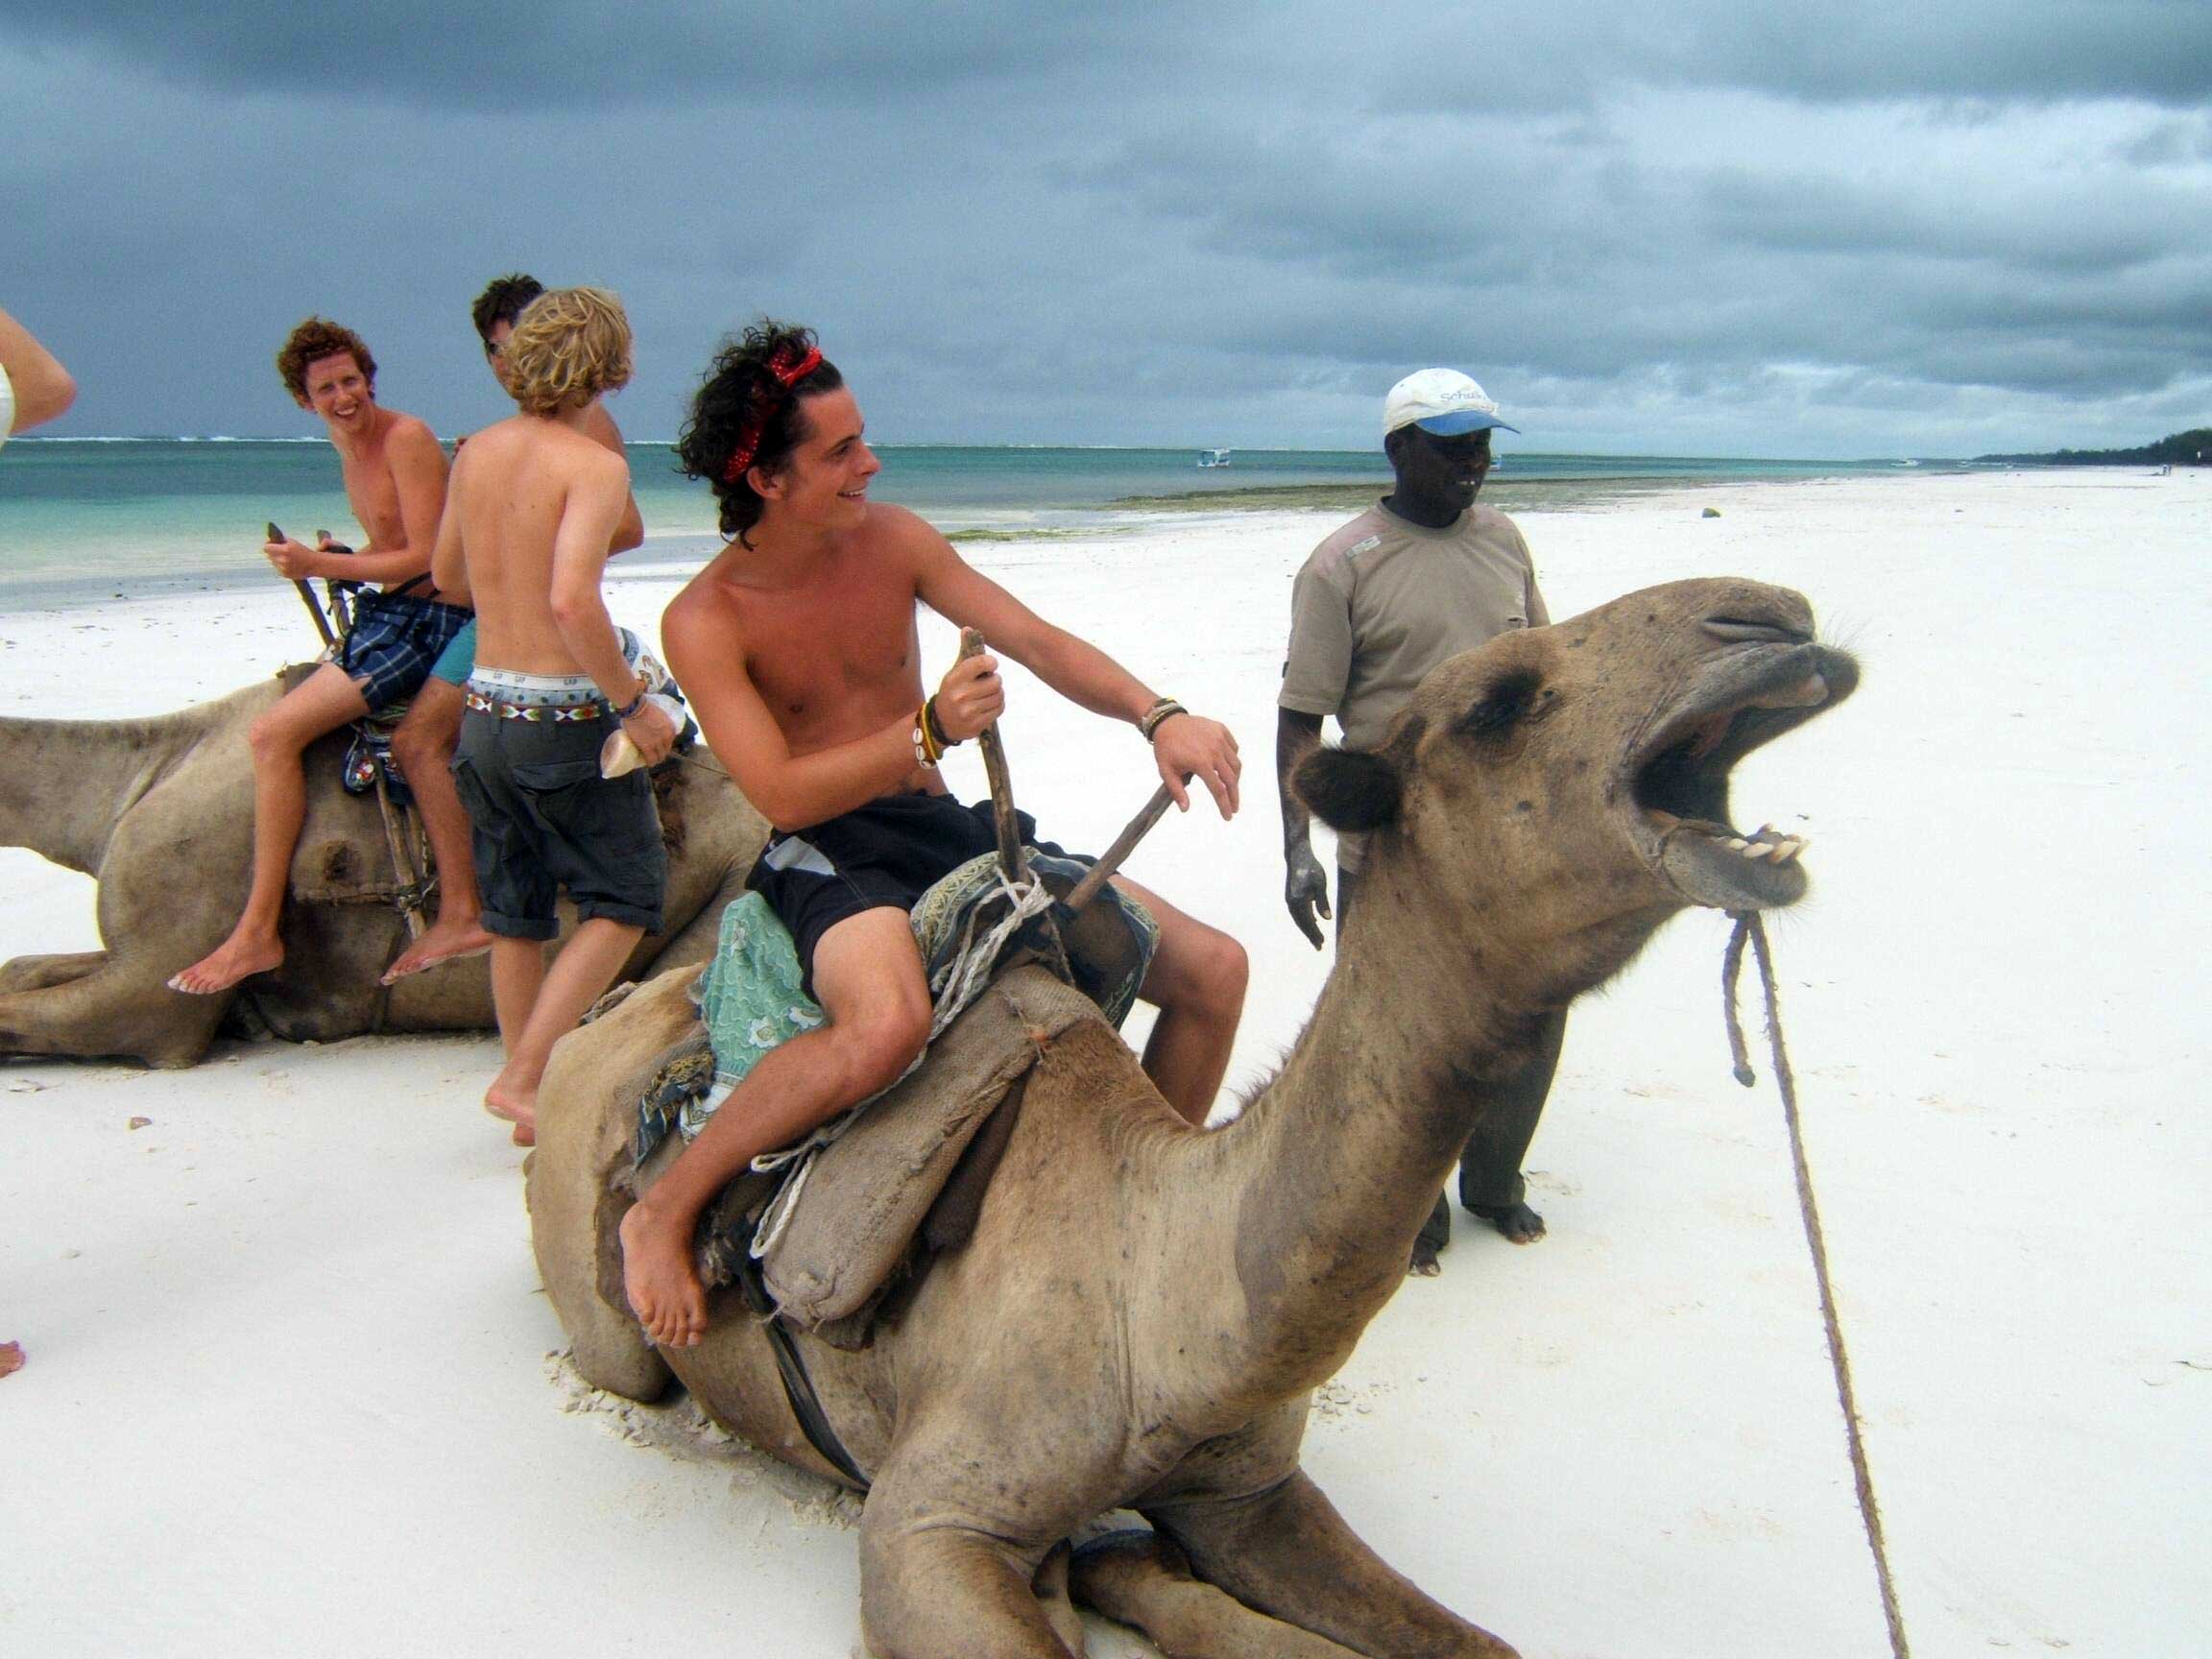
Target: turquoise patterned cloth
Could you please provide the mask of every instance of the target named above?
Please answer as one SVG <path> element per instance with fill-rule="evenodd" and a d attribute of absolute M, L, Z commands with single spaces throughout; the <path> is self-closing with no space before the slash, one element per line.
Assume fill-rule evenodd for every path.
<path fill-rule="evenodd" d="M 675 1081 L 640 1100 L 637 1161 L 641 1164 L 672 1129 L 689 1142 L 768 1050 L 825 1022 L 826 1013 L 804 990 L 794 941 L 761 896 L 750 890 L 727 907 L 720 923 L 716 952 L 693 992 L 713 1056 L 712 1085 L 696 1094 L 697 1082 Z M 926 974 L 933 986 L 944 984 L 956 961 L 989 922 L 989 906 L 1000 894 L 995 854 L 985 854 L 952 871 L 924 894 L 912 910 L 912 925 Z M 1118 907 L 1135 946 L 1135 967 L 1119 981 L 1092 992 L 1117 1028 L 1131 1007 L 1158 946 L 1158 925 L 1142 905 L 1110 886 L 1095 902 Z M 1088 861 L 1040 853 L 1027 851 L 1033 872 L 1057 878 L 1060 891 L 1088 872 Z M 937 1024 L 941 1029 L 960 1009 L 939 1006 Z"/>
<path fill-rule="evenodd" d="M 700 1012 L 715 1056 L 714 1085 L 708 1094 L 685 1101 L 676 1125 L 686 1141 L 696 1136 L 714 1108 L 750 1071 L 762 1055 L 791 1038 L 825 1022 L 823 1009 L 802 988 L 802 973 L 792 937 L 760 894 L 749 891 L 728 906 L 721 922 L 714 959 L 701 978 L 698 993 Z"/>

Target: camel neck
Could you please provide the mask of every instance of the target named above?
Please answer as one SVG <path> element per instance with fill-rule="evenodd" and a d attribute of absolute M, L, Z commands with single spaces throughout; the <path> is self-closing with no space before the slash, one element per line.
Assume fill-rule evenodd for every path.
<path fill-rule="evenodd" d="M 1275 1398 L 1332 1376 L 1405 1275 L 1411 1246 L 1477 1118 L 1485 1083 L 1508 1073 L 1527 1053 L 1551 1001 L 1494 939 L 1438 932 L 1433 903 L 1385 871 L 1371 871 L 1339 946 L 1338 963 L 1283 1071 L 1222 1134 L 1243 1143 L 1223 1149 L 1224 1162 L 1238 1172 L 1233 1248 L 1245 1303 L 1244 1346 L 1223 1372 L 1242 1391 L 1260 1378 Z M 1398 942 L 1422 939 L 1418 960 L 1401 953 Z M 1431 917 L 1421 929 L 1407 924 L 1417 908 Z"/>
<path fill-rule="evenodd" d="M 135 720 L 91 721 L 0 718 L 0 845 L 26 847 L 67 868 L 96 874 L 122 809 L 178 751 L 179 719 L 172 717 Z"/>

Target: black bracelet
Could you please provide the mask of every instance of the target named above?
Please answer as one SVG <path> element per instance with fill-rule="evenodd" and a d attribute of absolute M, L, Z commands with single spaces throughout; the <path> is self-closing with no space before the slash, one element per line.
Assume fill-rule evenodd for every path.
<path fill-rule="evenodd" d="M 622 708 L 613 711 L 613 716 L 618 723 L 625 722 L 638 713 L 645 705 L 649 691 L 642 688 L 630 703 Z"/>
<path fill-rule="evenodd" d="M 923 715 L 932 743 L 941 752 L 956 745 L 959 740 L 950 738 L 943 727 L 935 707 L 935 695 L 931 694 L 923 707 Z"/>
<path fill-rule="evenodd" d="M 1158 728 L 1174 715 L 1188 713 L 1187 709 L 1174 699 L 1163 697 L 1156 702 L 1139 718 L 1138 725 L 1142 735 L 1149 742 L 1154 741 Z"/>

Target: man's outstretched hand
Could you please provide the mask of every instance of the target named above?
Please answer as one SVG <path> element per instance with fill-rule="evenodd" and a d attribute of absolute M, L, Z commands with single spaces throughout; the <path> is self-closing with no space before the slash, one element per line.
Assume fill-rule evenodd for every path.
<path fill-rule="evenodd" d="M 1238 786 L 1241 765 L 1235 737 L 1221 723 L 1188 713 L 1177 713 L 1161 723 L 1154 734 L 1154 749 L 1159 771 L 1179 809 L 1189 810 L 1188 781 L 1195 777 L 1213 796 L 1224 820 L 1233 817 L 1239 805 Z"/>
<path fill-rule="evenodd" d="M 1286 876 L 1285 891 L 1286 902 L 1293 922 L 1318 950 L 1324 944 L 1323 934 L 1315 916 L 1316 909 L 1320 918 L 1334 920 L 1328 900 L 1326 876 L 1310 845 L 1302 844 L 1286 850 Z"/>

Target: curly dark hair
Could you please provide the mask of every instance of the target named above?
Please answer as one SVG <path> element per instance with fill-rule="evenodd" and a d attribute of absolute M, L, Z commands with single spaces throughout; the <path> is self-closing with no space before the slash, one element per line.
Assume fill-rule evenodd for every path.
<path fill-rule="evenodd" d="M 311 316 L 295 326 L 276 356 L 276 365 L 283 384 L 299 403 L 307 404 L 305 378 L 308 366 L 317 360 L 344 353 L 351 354 L 373 393 L 377 366 L 366 345 L 355 332 L 320 316 Z"/>
<path fill-rule="evenodd" d="M 515 325 L 526 307 L 545 292 L 544 285 L 532 276 L 521 273 L 509 273 L 493 279 L 472 302 L 471 320 L 480 339 L 489 348 L 492 328 L 500 321 Z"/>
<path fill-rule="evenodd" d="M 814 331 L 763 318 L 747 327 L 741 338 L 726 341 L 705 375 L 675 448 L 681 471 L 709 482 L 719 503 L 719 524 L 724 536 L 742 538 L 759 519 L 766 504 L 750 483 L 750 467 L 733 482 L 726 473 L 744 442 L 757 438 L 750 466 L 773 474 L 809 431 L 802 410 L 803 400 L 842 389 L 845 381 L 836 367 L 825 358 L 787 390 L 777 371 L 787 373 L 817 346 Z"/>

